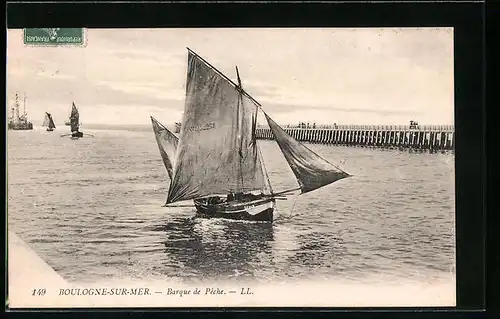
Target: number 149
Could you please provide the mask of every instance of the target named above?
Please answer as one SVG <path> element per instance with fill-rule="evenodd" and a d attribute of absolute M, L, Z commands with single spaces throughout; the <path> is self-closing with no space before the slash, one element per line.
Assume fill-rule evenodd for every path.
<path fill-rule="evenodd" d="M 32 294 L 32 296 L 41 296 L 45 295 L 46 291 L 47 290 L 43 288 L 41 289 L 33 289 Z"/>

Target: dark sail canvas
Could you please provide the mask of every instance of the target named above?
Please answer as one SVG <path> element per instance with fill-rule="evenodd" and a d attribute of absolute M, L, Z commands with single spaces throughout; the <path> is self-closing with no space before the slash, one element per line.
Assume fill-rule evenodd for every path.
<path fill-rule="evenodd" d="M 278 145 L 290 167 L 295 175 L 300 187 L 302 193 L 306 193 L 327 185 L 339 180 L 350 176 L 350 175 L 321 157 L 285 132 L 285 131 L 265 113 L 266 119 Z"/>
<path fill-rule="evenodd" d="M 188 55 L 188 68 L 185 111 L 181 129 L 174 174 L 169 192 L 168 203 L 196 198 L 213 194 L 226 194 L 230 192 L 238 193 L 265 189 L 264 178 L 259 158 L 253 156 L 255 146 L 250 145 L 251 135 L 251 111 L 244 108 L 251 108 L 251 102 L 241 96 L 233 85 L 221 75 L 190 51 Z"/>
<path fill-rule="evenodd" d="M 70 134 L 65 134 L 60 137 L 70 136 L 73 139 L 77 139 L 82 138 L 84 137 L 84 133 L 80 131 L 81 124 L 80 119 L 80 114 L 78 109 L 74 102 L 72 104 L 70 117 L 69 122 L 66 122 L 65 125 L 69 124 L 70 128 Z M 86 133 L 85 132 L 85 136 L 94 137 L 94 135 Z"/>
<path fill-rule="evenodd" d="M 74 138 L 78 138 L 83 137 L 83 132 L 80 131 L 80 117 L 79 112 L 74 102 L 73 101 L 72 106 L 70 118 L 70 123 L 71 137 Z"/>

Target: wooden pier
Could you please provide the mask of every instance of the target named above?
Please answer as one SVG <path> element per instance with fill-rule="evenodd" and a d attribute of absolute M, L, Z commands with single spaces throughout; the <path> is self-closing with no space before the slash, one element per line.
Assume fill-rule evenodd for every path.
<path fill-rule="evenodd" d="M 413 149 L 418 150 L 454 150 L 455 140 L 455 133 L 453 125 L 418 125 L 414 126 L 406 125 L 330 125 L 326 126 L 317 126 L 313 128 L 309 127 L 287 126 L 283 127 L 286 132 L 299 141 L 319 144 L 353 146 L 385 148 Z M 268 126 L 259 126 L 256 131 L 257 139 L 274 139 L 272 132 Z"/>

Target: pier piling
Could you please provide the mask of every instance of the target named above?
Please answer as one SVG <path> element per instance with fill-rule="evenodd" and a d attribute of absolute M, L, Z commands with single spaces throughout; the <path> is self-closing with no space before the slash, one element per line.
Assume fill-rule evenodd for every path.
<path fill-rule="evenodd" d="M 326 126 L 318 126 L 314 128 L 309 128 L 289 126 L 285 126 L 285 132 L 299 141 L 319 144 L 385 148 L 413 149 L 434 151 L 445 150 L 454 150 L 455 144 L 454 138 L 455 134 L 453 125 L 397 125 L 387 126 L 365 125 L 328 125 Z M 257 138 L 261 139 L 271 140 L 275 138 L 268 126 L 259 126 L 256 131 Z"/>

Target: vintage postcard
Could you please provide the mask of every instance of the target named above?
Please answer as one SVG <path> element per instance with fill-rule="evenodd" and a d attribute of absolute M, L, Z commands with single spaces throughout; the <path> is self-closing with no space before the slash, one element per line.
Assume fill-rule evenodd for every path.
<path fill-rule="evenodd" d="M 115 29 L 51 28 L 43 29 L 11 29 L 7 31 L 8 255 L 8 308 L 125 307 L 319 307 L 456 306 L 455 237 L 453 28 L 395 28 Z"/>

